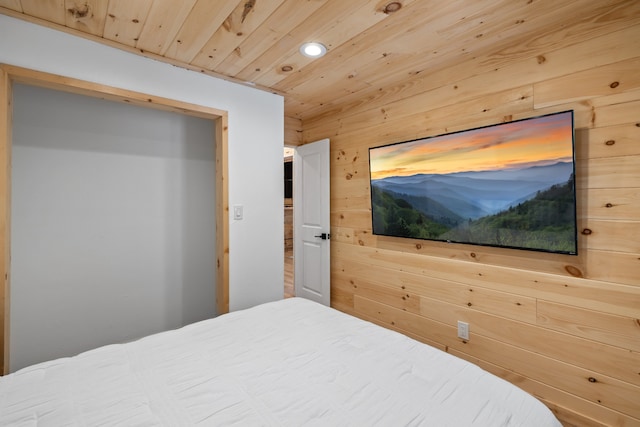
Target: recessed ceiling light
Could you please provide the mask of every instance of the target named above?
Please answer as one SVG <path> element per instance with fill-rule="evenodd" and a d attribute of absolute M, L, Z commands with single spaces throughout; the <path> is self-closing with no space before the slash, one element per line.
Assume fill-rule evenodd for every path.
<path fill-rule="evenodd" d="M 318 58 L 325 55 L 327 50 L 323 44 L 315 42 L 309 42 L 303 44 L 300 48 L 300 53 L 307 57 L 314 58 Z"/>

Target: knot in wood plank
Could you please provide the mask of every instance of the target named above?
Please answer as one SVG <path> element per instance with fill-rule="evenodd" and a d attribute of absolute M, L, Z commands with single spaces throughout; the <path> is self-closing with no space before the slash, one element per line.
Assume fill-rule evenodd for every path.
<path fill-rule="evenodd" d="M 252 11 L 255 6 L 256 2 L 256 0 L 249 0 L 244 4 L 244 8 L 241 19 L 241 23 L 243 23 L 248 14 Z"/>
<path fill-rule="evenodd" d="M 75 6 L 72 8 L 67 9 L 67 10 L 75 19 L 79 20 L 85 18 L 90 18 L 92 17 L 90 5 L 88 3 L 84 3 L 86 4 L 79 6 Z"/>
<path fill-rule="evenodd" d="M 583 276 L 581 270 L 574 266 L 570 265 L 566 265 L 565 268 L 565 269 L 571 276 L 576 277 L 582 278 Z"/>

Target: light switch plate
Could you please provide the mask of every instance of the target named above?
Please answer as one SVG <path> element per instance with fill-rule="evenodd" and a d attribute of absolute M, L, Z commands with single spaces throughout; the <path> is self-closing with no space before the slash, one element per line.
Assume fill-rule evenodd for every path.
<path fill-rule="evenodd" d="M 241 205 L 234 205 L 233 208 L 233 219 L 236 220 L 242 220 L 243 218 L 243 206 Z"/>

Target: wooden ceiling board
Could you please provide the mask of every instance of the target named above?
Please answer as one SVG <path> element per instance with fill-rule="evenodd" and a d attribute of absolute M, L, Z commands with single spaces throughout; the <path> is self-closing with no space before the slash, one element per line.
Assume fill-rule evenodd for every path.
<path fill-rule="evenodd" d="M 414 77 L 422 69 L 413 66 L 416 62 L 430 64 L 438 57 L 432 53 L 448 44 L 432 32 L 432 19 L 437 19 L 444 10 L 448 12 L 452 10 L 440 1 L 420 1 L 397 12 L 391 19 L 383 21 L 370 29 L 363 32 L 347 44 L 334 49 L 331 57 L 327 56 L 327 61 L 317 61 L 305 70 L 305 74 L 298 74 L 284 80 L 274 86 L 295 99 L 303 94 L 305 102 L 301 110 L 318 106 L 326 107 L 334 99 L 338 99 L 363 90 L 379 91 L 378 80 L 384 76 L 392 76 L 394 81 L 405 81 Z M 329 98 L 321 92 L 325 86 L 331 87 L 333 96 Z M 395 68 L 396 64 L 410 64 L 408 69 Z M 308 116 L 296 110 L 295 116 L 301 118 Z M 317 81 L 322 81 L 323 85 L 317 85 Z"/>
<path fill-rule="evenodd" d="M 259 1 L 252 2 L 241 2 L 218 30 L 213 35 L 192 62 L 192 64 L 206 69 L 214 69 L 223 61 L 243 42 L 279 7 L 286 1 L 284 0 L 263 0 Z"/>
<path fill-rule="evenodd" d="M 66 15 L 65 0 L 21 0 L 22 10 L 24 14 L 62 25 L 65 25 Z"/>
<path fill-rule="evenodd" d="M 138 39 L 150 10 L 153 0 L 137 0 L 133 2 L 129 0 L 109 0 L 103 38 L 119 42 L 129 46 L 136 46 Z"/>
<path fill-rule="evenodd" d="M 404 73 L 408 76 L 417 76 L 427 71 L 431 74 L 435 71 L 442 69 L 449 69 L 450 74 L 452 66 L 467 62 L 476 57 L 489 54 L 501 46 L 519 45 L 522 41 L 530 37 L 529 31 L 523 27 L 526 21 L 517 18 L 523 12 L 513 11 L 513 19 L 503 20 L 496 20 L 487 15 L 476 23 L 469 31 L 457 33 L 455 38 L 450 34 L 444 39 L 435 34 L 431 38 L 428 32 L 417 32 L 407 33 L 408 37 L 398 39 L 400 45 L 411 45 L 411 39 L 419 39 L 422 43 L 422 49 L 414 49 L 415 55 L 398 55 L 396 51 L 388 50 L 392 53 L 387 57 L 388 67 L 373 65 L 365 68 L 365 72 L 356 77 L 369 81 L 372 86 L 388 87 L 389 83 L 397 80 L 396 73 Z M 506 37 L 511 29 L 517 29 L 513 37 Z M 479 73 L 473 67 L 465 70 L 470 73 Z M 554 22 L 550 21 L 547 27 L 554 27 Z M 383 46 L 393 50 L 393 45 Z"/>
<path fill-rule="evenodd" d="M 65 3 L 65 26 L 97 36 L 102 36 L 104 31 L 106 15 L 109 0 L 66 0 Z"/>
<path fill-rule="evenodd" d="M 414 92 L 424 92 L 503 67 L 516 61 L 546 56 L 560 45 L 576 44 L 609 31 L 640 24 L 640 1 L 628 0 L 448 0 L 206 0 L 0 0 L 0 12 L 95 40 L 177 65 L 285 95 L 285 115 L 307 121 L 338 111 L 344 112 L 366 103 L 372 109 L 381 108 Z M 304 41 L 322 41 L 329 50 L 324 58 L 312 60 L 301 55 L 297 50 Z M 400 3 L 401 7 L 393 13 L 384 9 Z"/>
<path fill-rule="evenodd" d="M 351 103 L 370 103 L 373 99 L 385 96 L 388 103 L 396 93 L 399 99 L 407 91 L 424 91 L 471 75 L 492 70 L 519 59 L 529 58 L 536 53 L 544 53 L 544 49 L 554 49 L 555 45 L 564 44 L 571 39 L 576 42 L 582 41 L 584 32 L 575 31 L 576 23 L 570 25 L 557 22 L 563 17 L 552 12 L 517 25 L 512 25 L 513 34 L 506 28 L 498 32 L 494 40 L 482 49 L 474 48 L 472 57 L 458 57 L 465 62 L 455 62 L 455 55 L 447 58 L 441 53 L 438 58 L 432 58 L 425 67 L 428 73 L 422 73 L 413 80 L 408 80 L 394 85 L 395 76 L 389 75 L 386 80 L 379 79 L 376 83 L 379 89 L 372 91 L 363 99 L 361 93 L 332 101 L 335 105 L 342 105 L 344 111 L 350 108 Z M 612 6 L 604 4 L 595 9 L 592 1 L 590 7 L 581 7 L 577 9 L 591 15 L 590 19 L 600 22 L 603 30 L 609 23 L 601 22 L 604 19 L 602 11 Z M 304 111 L 308 118 L 329 110 L 330 106 L 326 105 L 313 111 L 313 106 L 295 107 Z M 396 64 L 389 68 L 394 71 L 411 71 Z M 454 80 L 451 72 L 459 73 L 462 69 L 468 74 L 457 76 Z M 541 41 L 532 43 L 540 33 L 545 35 Z M 558 31 L 562 27 L 573 28 L 573 31 Z M 490 63 L 479 58 L 493 58 Z M 524 28 L 529 27 L 528 31 L 521 31 L 520 25 Z M 457 41 L 449 44 L 455 46 L 461 44 Z M 483 37 L 483 43 L 487 41 L 487 37 Z M 286 111 L 292 111 L 291 105 Z M 434 59 L 441 59 L 440 64 Z M 376 73 L 379 78 L 383 73 Z M 437 79 L 438 74 L 444 78 Z M 553 34 L 553 39 L 547 36 Z M 465 63 L 469 65 L 459 67 Z M 500 51 L 500 46 L 505 47 Z M 375 108 L 374 102 L 371 108 Z"/>
<path fill-rule="evenodd" d="M 296 27 L 321 7 L 326 0 L 308 0 L 304 1 L 296 0 L 288 0 L 271 15 L 265 20 L 263 24 L 238 46 L 234 50 L 223 62 L 219 64 L 219 69 L 224 70 L 224 74 L 234 76 L 279 42 L 282 38 L 286 36 L 291 29 Z"/>
<path fill-rule="evenodd" d="M 0 0 L 0 7 L 4 7 L 18 12 L 23 12 L 22 7 L 20 0 Z"/>
<path fill-rule="evenodd" d="M 378 9 L 368 0 L 355 0 L 347 2 L 343 0 L 331 0 L 310 17 L 288 33 L 278 44 L 236 75 L 240 79 L 250 81 L 258 81 L 270 87 L 286 77 L 290 74 L 298 71 L 315 60 L 299 54 L 299 48 L 304 42 L 314 41 L 323 43 L 329 52 L 335 47 L 347 42 L 361 32 L 373 26 L 389 16 Z M 282 71 L 283 66 L 291 66 L 291 71 Z"/>
<path fill-rule="evenodd" d="M 524 18 L 520 15 L 529 15 L 533 13 L 538 13 L 539 8 L 533 2 L 523 1 L 512 1 L 507 5 L 501 2 L 494 2 L 490 4 L 486 4 L 482 2 L 477 2 L 473 8 L 467 7 L 465 2 L 450 3 L 454 10 L 449 14 L 443 15 L 435 21 L 435 25 L 434 30 L 437 34 L 445 39 L 460 39 L 473 37 L 477 36 L 482 37 L 483 29 L 492 24 L 505 25 L 509 22 Z"/>
<path fill-rule="evenodd" d="M 426 23 L 420 28 L 411 28 L 404 34 L 395 38 L 397 45 L 406 47 L 398 49 L 392 44 L 388 45 L 382 44 L 381 48 L 386 51 L 384 57 L 380 56 L 370 63 L 366 63 L 366 58 L 358 58 L 357 63 L 361 65 L 361 71 L 351 77 L 351 81 L 334 82 L 336 91 L 343 85 L 351 85 L 353 80 L 363 80 L 369 83 L 371 87 L 381 88 L 386 87 L 391 83 L 398 80 L 398 74 L 402 74 L 408 77 L 417 76 L 426 70 L 430 72 L 444 67 L 449 68 L 453 65 L 465 62 L 470 58 L 492 49 L 494 45 L 503 42 L 510 42 L 501 35 L 511 26 L 515 27 L 521 25 L 517 19 L 507 20 L 500 20 L 500 25 L 496 31 L 489 31 L 481 26 L 488 26 L 493 20 L 485 16 L 486 23 L 481 20 L 477 22 L 472 30 L 457 34 L 458 38 L 450 37 L 444 38 L 423 29 L 430 28 L 437 29 L 437 25 Z M 443 22 L 462 22 L 467 20 L 465 15 L 460 14 L 461 7 L 448 8 L 449 14 L 441 13 L 435 16 L 435 22 L 439 24 Z M 309 101 L 310 97 L 307 89 L 303 86 L 299 88 L 288 87 L 284 90 L 288 93 L 295 94 L 299 91 L 306 94 L 305 98 Z M 412 51 L 405 46 L 420 45 Z M 492 8 L 486 7 L 487 12 Z M 499 6 L 495 1 L 494 6 Z"/>
<path fill-rule="evenodd" d="M 165 56 L 187 63 L 191 62 L 234 9 L 244 0 L 198 0 L 193 7 L 174 39 L 169 45 L 169 49 L 165 52 Z"/>
<path fill-rule="evenodd" d="M 142 31 L 136 44 L 136 48 L 146 51 L 161 55 L 165 54 L 171 43 L 175 38 L 194 5 L 197 0 L 155 0 L 144 23 Z"/>
<path fill-rule="evenodd" d="M 347 43 L 336 47 L 326 56 L 326 60 L 316 61 L 306 69 L 304 74 L 297 73 L 278 83 L 275 87 L 288 93 L 295 94 L 298 88 L 311 84 L 313 80 L 321 78 L 327 81 L 333 81 L 335 75 L 347 79 L 356 66 L 359 69 L 370 69 L 370 64 L 381 58 L 385 60 L 396 52 L 416 55 L 421 51 L 426 50 L 424 45 L 434 43 L 433 38 L 427 36 L 433 34 L 430 27 L 430 17 L 443 2 L 436 0 L 414 2 L 412 6 L 406 7 L 395 13 L 387 20 L 382 21 L 359 34 Z M 420 32 L 426 36 L 418 36 Z"/>
<path fill-rule="evenodd" d="M 522 24 L 525 31 L 520 35 L 521 29 L 512 28 L 510 32 L 506 32 L 507 42 L 500 45 L 495 45 L 494 52 L 483 57 L 479 63 L 485 69 L 503 65 L 515 59 L 522 59 L 529 58 L 538 54 L 545 54 L 556 49 L 560 46 L 566 46 L 610 33 L 612 26 L 619 28 L 636 25 L 640 16 L 640 3 L 601 1 L 595 3 L 589 0 L 581 0 L 573 3 L 575 9 L 559 6 L 567 13 L 573 14 L 573 19 L 563 19 L 557 10 L 551 10 L 545 15 L 539 16 Z M 512 44 L 507 40 L 514 40 Z"/>
<path fill-rule="evenodd" d="M 382 89 L 337 100 L 333 104 L 320 107 L 302 109 L 292 97 L 285 98 L 285 107 L 288 112 L 303 111 L 312 119 L 305 120 L 305 128 L 313 126 L 313 122 L 334 114 L 345 116 L 362 105 L 367 105 L 370 109 L 381 108 L 405 97 L 411 93 L 424 93 L 428 96 L 439 97 L 433 90 L 440 92 L 451 89 L 449 93 L 444 95 L 458 100 L 467 96 L 467 86 L 482 88 L 482 83 L 472 82 L 478 76 L 482 76 L 483 81 L 495 75 L 494 80 L 486 81 L 487 86 L 499 88 L 504 75 L 509 75 L 508 83 L 504 82 L 506 88 L 512 83 L 538 81 L 559 77 L 552 70 L 563 70 L 571 74 L 585 67 L 587 63 L 593 65 L 601 61 L 602 65 L 610 63 L 613 51 L 618 61 L 630 59 L 638 56 L 638 46 L 631 44 L 619 46 L 619 40 L 634 40 L 640 38 L 640 27 L 634 24 L 633 13 L 611 13 L 595 10 L 587 17 L 554 33 L 554 37 L 549 37 L 548 33 L 541 34 L 539 38 L 532 37 L 528 42 L 523 42 L 518 50 L 508 48 L 472 58 L 454 67 L 439 69 L 433 69 L 428 73 L 421 73 L 417 78 L 386 86 Z M 577 28 L 582 26 L 585 19 L 599 22 L 590 33 L 593 38 L 598 37 L 599 43 L 595 52 L 591 41 L 583 38 Z M 610 31 L 612 25 L 628 28 L 615 32 Z M 544 67 L 545 62 L 555 63 L 555 67 Z M 455 82 L 455 87 L 446 83 Z M 606 8 L 610 11 L 618 8 Z"/>
<path fill-rule="evenodd" d="M 286 110 L 294 117 L 304 118 L 316 116 L 332 110 L 339 104 L 348 109 L 355 104 L 369 102 L 384 95 L 387 102 L 392 101 L 394 91 L 400 99 L 406 91 L 423 91 L 494 69 L 521 58 L 528 58 L 560 44 L 566 44 L 568 39 L 574 38 L 576 42 L 582 41 L 584 32 L 572 31 L 558 31 L 559 26 L 573 29 L 584 20 L 594 20 L 603 21 L 605 12 L 612 9 L 611 5 L 594 6 L 586 7 L 587 1 L 574 1 L 574 7 L 580 6 L 582 18 L 574 10 L 575 20 L 571 23 L 553 10 L 534 16 L 530 13 L 524 23 L 512 19 L 502 26 L 500 31 L 487 32 L 486 36 L 466 40 L 465 34 L 460 34 L 463 40 L 449 40 L 438 48 L 436 54 L 429 54 L 417 59 L 390 55 L 387 59 L 389 66 L 385 67 L 374 64 L 362 67 L 362 72 L 354 79 L 367 79 L 372 76 L 370 93 L 347 94 L 340 98 L 336 97 L 321 105 L 308 103 L 313 99 L 304 87 L 292 89 L 288 88 L 284 91 L 293 95 L 298 91 L 305 93 L 306 105 L 295 104 L 295 96 L 288 96 Z M 413 80 L 405 79 L 398 84 L 397 72 L 415 76 Z M 337 94 L 342 85 L 348 85 L 352 82 L 343 81 L 331 83 Z M 452 72 L 459 73 L 466 72 L 452 80 Z M 493 58 L 489 63 L 477 58 Z M 461 44 L 466 49 L 464 53 L 459 51 Z M 601 22 L 601 28 L 611 23 Z M 625 19 L 635 20 L 627 14 Z M 461 64 L 470 64 L 461 68 Z"/>

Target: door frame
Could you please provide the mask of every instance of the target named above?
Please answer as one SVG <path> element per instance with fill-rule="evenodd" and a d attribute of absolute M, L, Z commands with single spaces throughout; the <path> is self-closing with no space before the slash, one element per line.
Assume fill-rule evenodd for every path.
<path fill-rule="evenodd" d="M 9 372 L 10 326 L 10 278 L 11 242 L 10 238 L 11 188 L 12 103 L 12 88 L 14 83 L 41 87 L 144 107 L 193 116 L 214 121 L 215 130 L 214 141 L 215 146 L 216 252 L 216 304 L 217 315 L 229 312 L 229 256 L 228 181 L 228 111 L 184 102 L 81 80 L 4 64 L 0 64 L 0 279 L 0 321 L 0 376 Z"/>

